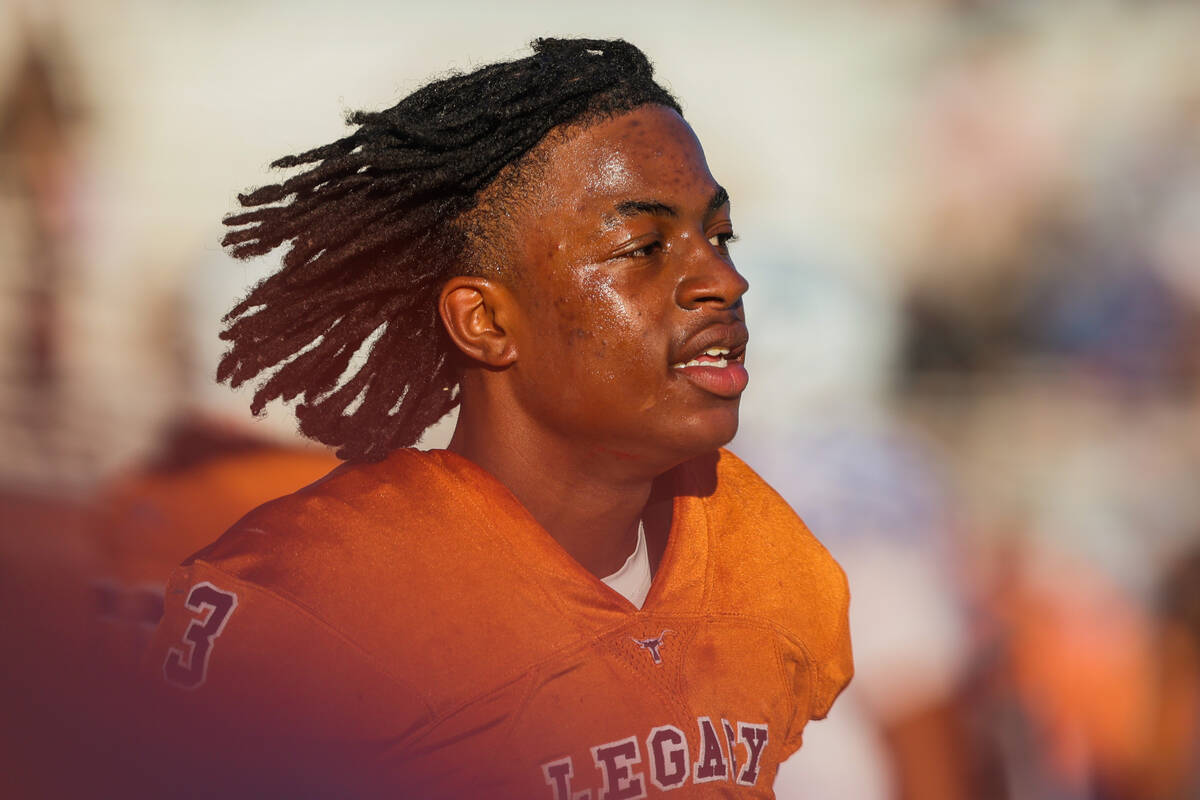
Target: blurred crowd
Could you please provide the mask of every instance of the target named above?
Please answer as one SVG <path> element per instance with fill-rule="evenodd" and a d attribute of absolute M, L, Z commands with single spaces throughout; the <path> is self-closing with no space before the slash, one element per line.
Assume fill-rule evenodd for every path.
<path fill-rule="evenodd" d="M 775 227 L 735 244 L 735 258 L 750 280 L 751 384 L 735 449 L 787 498 L 842 564 L 850 579 L 857 678 L 776 782 L 782 800 L 1196 800 L 1200 793 L 1200 177 L 1200 10 L 1188 3 L 1072 3 L 1049 8 L 1024 3 L 868 3 L 834 18 L 811 13 L 850 49 L 877 48 L 865 103 L 884 108 L 860 155 L 877 193 L 828 226 Z M 131 679 L 139 648 L 161 613 L 161 588 L 171 568 L 254 506 L 313 480 L 337 464 L 332 455 L 298 440 L 283 408 L 252 424 L 242 398 L 213 384 L 219 317 L 269 265 L 235 266 L 210 244 L 141 287 L 137 304 L 114 305 L 116 276 L 89 263 L 103 193 L 94 186 L 89 131 L 103 114 L 50 18 L 26 19 L 8 44 L 0 81 L 0 620 L 9 641 L 0 695 L 11 723 L 0 731 L 0 770 L 30 796 L 50 796 L 69 779 L 55 769 L 63 751 L 117 786 L 137 759 L 129 744 L 98 735 L 121 710 L 110 688 Z M 426 439 L 444 443 L 447 422 Z"/>
<path fill-rule="evenodd" d="M 1200 70 L 1193 44 L 1200 31 L 1194 12 L 1175 8 L 1149 23 L 1144 7 L 1014 14 L 983 4 L 947 20 L 906 79 L 905 126 L 891 144 L 903 153 L 907 208 L 894 208 L 873 269 L 815 259 L 773 259 L 789 296 L 814 295 L 800 309 L 823 304 L 831 321 L 791 320 L 776 297 L 756 322 L 755 339 L 818 340 L 844 360 L 870 365 L 870 381 L 846 367 L 816 393 L 805 387 L 803 361 L 753 362 L 754 380 L 797 385 L 744 425 L 738 447 L 804 515 L 849 572 L 858 674 L 826 728 L 817 725 L 785 781 L 794 781 L 796 797 L 1087 799 L 1200 797 L 1200 505 L 1196 493 L 1200 450 Z M 848 763 L 878 765 L 871 772 L 847 769 Z M 829 784 L 813 794 L 813 774 Z"/>

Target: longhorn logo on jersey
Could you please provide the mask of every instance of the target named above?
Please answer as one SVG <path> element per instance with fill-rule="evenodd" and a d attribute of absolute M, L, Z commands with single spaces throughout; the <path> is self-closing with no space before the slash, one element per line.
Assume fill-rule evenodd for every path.
<path fill-rule="evenodd" d="M 664 629 L 657 637 L 645 639 L 639 639 L 635 637 L 631 637 L 634 642 L 642 648 L 648 651 L 656 665 L 660 665 L 662 662 L 660 651 L 664 641 L 664 637 L 669 633 L 674 633 L 674 631 L 669 629 Z"/>
<path fill-rule="evenodd" d="M 754 725 L 741 722 L 733 725 L 723 718 L 720 722 L 725 734 L 724 743 L 710 716 L 698 716 L 697 720 L 698 734 L 691 742 L 684 731 L 670 724 L 653 727 L 643 741 L 633 736 L 595 746 L 590 749 L 597 775 L 589 782 L 585 773 L 577 776 L 573 758 L 569 756 L 543 764 L 542 772 L 555 800 L 634 800 L 647 797 L 647 782 L 663 792 L 681 788 L 690 780 L 696 784 L 720 781 L 751 787 L 757 783 L 762 756 L 769 739 L 767 725 Z M 592 788 L 579 790 L 573 781 L 592 783 Z M 736 751 L 740 744 L 745 753 L 744 763 L 739 762 Z M 599 777 L 599 787 L 595 786 L 594 778 Z"/>

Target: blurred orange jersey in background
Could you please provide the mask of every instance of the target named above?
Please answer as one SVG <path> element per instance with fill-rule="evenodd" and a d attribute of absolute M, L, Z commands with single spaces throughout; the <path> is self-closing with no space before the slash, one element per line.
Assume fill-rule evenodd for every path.
<path fill-rule="evenodd" d="M 116 481 L 99 497 L 94 510 L 94 540 L 98 557 L 92 582 L 92 598 L 101 623 L 97 630 L 103 641 L 101 648 L 118 668 L 133 668 L 162 614 L 164 588 L 171 573 L 185 558 L 209 544 L 256 506 L 304 487 L 342 463 L 327 451 L 254 439 L 190 424 L 177 436 L 159 461 Z"/>

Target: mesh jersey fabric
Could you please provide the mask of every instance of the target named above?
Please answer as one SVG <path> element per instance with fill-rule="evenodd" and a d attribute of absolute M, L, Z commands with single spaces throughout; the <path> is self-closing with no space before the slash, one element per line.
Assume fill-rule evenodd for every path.
<path fill-rule="evenodd" d="M 847 621 L 848 591 L 842 571 L 787 504 L 741 461 L 725 450 L 687 462 L 663 476 L 675 494 L 668 545 L 646 601 L 640 611 L 568 556 L 502 484 L 478 466 L 450 452 L 405 449 L 376 464 L 345 466 L 310 487 L 259 508 L 177 571 L 168 586 L 166 612 L 144 665 L 163 688 L 163 713 L 181 728 L 219 739 L 217 750 L 248 752 L 244 767 L 304 776 L 308 788 L 329 780 L 341 796 L 437 797 L 610 798 L 648 795 L 769 797 L 778 763 L 799 747 L 806 722 L 823 717 L 853 673 Z"/>

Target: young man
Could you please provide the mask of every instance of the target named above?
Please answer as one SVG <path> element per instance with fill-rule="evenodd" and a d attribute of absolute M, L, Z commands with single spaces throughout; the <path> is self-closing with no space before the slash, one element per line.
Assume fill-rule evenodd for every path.
<path fill-rule="evenodd" d="M 304 786 L 349 795 L 408 797 L 630 798 L 665 793 L 769 797 L 777 765 L 799 746 L 806 722 L 824 715 L 851 675 L 845 580 L 839 568 L 781 499 L 733 455 L 719 450 L 736 432 L 747 339 L 741 298 L 748 286 L 729 259 L 730 199 L 709 172 L 699 143 L 640 51 L 623 41 L 538 40 L 532 56 L 432 83 L 383 113 L 352 115 L 357 131 L 330 145 L 275 163 L 307 171 L 241 198 L 250 210 L 229 219 L 234 254 L 251 255 L 290 245 L 283 268 L 231 312 L 221 376 L 237 384 L 273 369 L 253 403 L 299 396 L 301 429 L 351 461 L 311 487 L 255 510 L 174 574 L 149 664 L 182 705 L 204 710 L 211 724 L 191 729 L 222 741 L 225 754 L 263 740 L 250 765 L 277 756 L 266 772 L 303 774 Z M 460 418 L 448 450 L 425 452 L 405 448 L 456 403 Z"/>

